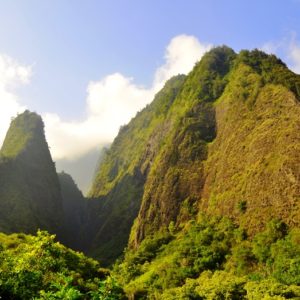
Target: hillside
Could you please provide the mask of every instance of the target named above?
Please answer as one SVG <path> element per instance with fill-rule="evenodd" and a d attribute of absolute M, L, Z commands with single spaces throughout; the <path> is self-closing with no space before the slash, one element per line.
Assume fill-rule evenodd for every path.
<path fill-rule="evenodd" d="M 145 184 L 141 207 L 132 229 L 124 260 L 115 266 L 115 273 L 123 284 L 128 296 L 146 299 L 298 299 L 300 279 L 299 259 L 300 251 L 299 235 L 300 219 L 300 133 L 300 76 L 293 73 L 277 57 L 258 51 L 242 51 L 236 55 L 227 47 L 214 49 L 206 54 L 187 77 L 183 86 L 173 103 L 166 118 L 173 121 L 172 129 L 152 162 Z"/>
<path fill-rule="evenodd" d="M 88 221 L 84 230 L 85 236 L 89 236 L 85 249 L 89 254 L 102 259 L 103 263 L 110 263 L 123 252 L 123 250 L 127 243 L 129 234 L 134 220 L 138 213 L 143 193 L 144 193 L 143 187 L 148 175 L 151 164 L 164 140 L 171 128 L 165 117 L 173 102 L 181 88 L 185 79 L 184 75 L 180 75 L 167 82 L 165 86 L 155 97 L 154 101 L 139 113 L 132 120 L 128 125 L 123 126 L 114 142 L 103 156 L 91 190 L 89 194 L 89 214 Z"/>
<path fill-rule="evenodd" d="M 262 230 L 270 219 L 279 218 L 291 227 L 300 227 L 300 136 L 299 132 L 300 126 L 299 114 L 300 110 L 300 76 L 292 73 L 282 63 L 271 56 L 267 56 L 260 53 L 242 52 L 239 56 L 238 64 L 230 74 L 228 86 L 216 104 L 216 116 L 218 132 L 216 139 L 209 147 L 209 155 L 205 165 L 205 182 L 200 202 L 200 211 L 206 210 L 211 213 L 225 215 L 231 217 L 247 230 L 250 235 L 254 234 Z"/>
<path fill-rule="evenodd" d="M 300 76 L 294 74 L 279 60 L 274 56 L 270 56 L 256 50 L 252 52 L 243 51 L 233 60 L 227 69 L 220 65 L 229 49 L 216 48 L 205 55 L 188 77 L 182 91 L 174 102 L 174 111 L 182 110 L 183 102 L 187 109 L 174 129 L 174 133 L 158 154 L 147 179 L 141 207 L 132 236 L 132 245 L 138 245 L 146 235 L 174 222 L 176 226 L 184 225 L 186 212 L 196 213 L 205 211 L 214 215 L 224 215 L 234 219 L 251 234 L 260 231 L 270 219 L 276 217 L 293 226 L 299 226 L 300 216 L 299 204 L 300 188 L 299 149 L 300 145 L 299 126 L 299 98 Z M 218 95 L 214 90 L 214 80 L 210 77 L 206 92 L 202 95 L 197 92 L 203 76 L 212 76 L 222 70 L 224 83 Z M 160 179 L 156 174 L 166 174 Z M 187 93 L 191 91 L 195 91 L 193 95 Z"/>
<path fill-rule="evenodd" d="M 0 231 L 7 233 L 20 232 L 31 233 L 35 233 L 38 228 L 44 229 L 61 235 L 62 230 L 61 228 L 63 215 L 62 202 L 59 182 L 57 176 L 54 164 L 51 157 L 44 133 L 44 125 L 41 117 L 34 113 L 27 111 L 19 115 L 12 121 L 0 152 Z"/>
<path fill-rule="evenodd" d="M 91 254 L 111 262 L 126 245 L 129 227 L 135 217 L 136 219 L 131 231 L 129 246 L 135 249 L 148 236 L 167 229 L 171 225 L 177 230 L 184 227 L 189 220 L 196 219 L 201 211 L 214 216 L 218 215 L 227 216 L 243 227 L 250 236 L 264 229 L 265 225 L 273 218 L 279 218 L 292 227 L 299 226 L 299 117 L 300 77 L 289 70 L 284 63 L 272 55 L 268 55 L 260 51 L 242 51 L 238 54 L 228 47 L 222 46 L 214 49 L 206 54 L 187 77 L 176 77 L 169 82 L 150 105 L 123 127 L 101 163 L 90 194 L 94 215 L 89 220 L 103 220 L 93 224 L 92 244 L 88 247 Z M 170 84 L 175 82 L 180 83 L 175 93 L 168 94 Z"/>
<path fill-rule="evenodd" d="M 130 299 L 296 299 L 300 296 L 300 133 L 300 76 L 290 71 L 284 63 L 273 55 L 268 55 L 259 50 L 235 52 L 224 45 L 207 52 L 188 75 L 179 75 L 170 79 L 150 104 L 141 111 L 126 125 L 122 126 L 112 145 L 103 151 L 88 198 L 84 198 L 71 177 L 64 172 L 57 175 L 45 138 L 43 122 L 37 114 L 26 111 L 13 120 L 0 153 L 0 230 L 7 233 L 16 232 L 35 233 L 38 227 L 58 234 L 58 238 L 73 249 L 79 249 L 100 260 L 102 266 L 112 266 L 112 274 Z M 37 238 L 20 235 L 0 236 L 0 252 L 10 257 L 15 270 L 4 280 L 10 292 L 14 287 L 10 280 L 21 267 L 12 258 L 14 254 L 14 242 L 21 245 L 15 253 L 26 261 L 29 252 L 39 257 L 34 245 L 43 239 L 56 259 L 48 258 L 54 266 L 61 256 L 74 259 L 75 267 L 70 264 L 63 270 L 71 280 L 50 273 L 63 284 L 57 291 L 74 289 L 83 294 L 77 299 L 84 299 L 97 290 L 96 299 L 105 286 L 99 280 L 95 263 L 53 242 L 55 238 L 39 232 Z M 78 263 L 93 274 L 86 277 L 88 282 L 77 280 Z M 124 297 L 122 291 L 111 281 L 107 291 L 116 289 L 115 300 Z M 36 295 L 43 295 L 43 291 L 34 286 Z M 55 293 L 51 285 L 44 286 L 47 291 Z M 40 276 L 41 270 L 35 265 L 37 273 L 31 276 Z M 1 268 L 8 270 L 8 266 L 4 263 Z M 28 282 L 20 280 L 21 286 Z M 22 272 L 28 274 L 26 267 Z"/>

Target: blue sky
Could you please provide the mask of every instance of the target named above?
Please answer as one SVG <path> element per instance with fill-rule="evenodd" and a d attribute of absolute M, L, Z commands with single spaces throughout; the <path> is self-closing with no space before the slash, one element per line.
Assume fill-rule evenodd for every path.
<path fill-rule="evenodd" d="M 237 50 L 243 49 L 262 48 L 277 54 L 296 71 L 300 70 L 300 18 L 300 0 L 273 1 L 269 0 L 252 1 L 234 0 L 187 1 L 171 0 L 112 0 L 108 1 L 94 0 L 1 0 L 0 7 L 0 103 L 8 108 L 11 103 L 11 109 L 0 112 L 0 144 L 12 114 L 25 108 L 36 111 L 44 117 L 46 125 L 46 131 L 55 159 L 80 156 L 89 151 L 97 144 L 111 142 L 119 126 L 128 121 L 140 109 L 151 100 L 154 94 L 167 78 L 177 72 L 187 72 L 201 55 L 213 45 L 225 44 Z M 17 71 L 13 77 L 2 76 L 12 66 Z M 120 109 L 117 115 L 109 106 Z M 183 56 L 190 57 L 189 61 L 184 61 Z M 1 70 L 1 57 L 4 62 Z M 156 78 L 160 72 L 160 81 Z M 1 83 L 1 77 L 7 78 Z"/>
<path fill-rule="evenodd" d="M 22 101 L 37 111 L 52 111 L 62 114 L 67 118 L 82 117 L 83 101 L 86 95 L 86 86 L 90 80 L 96 80 L 117 71 L 133 77 L 137 83 L 149 85 L 155 70 L 162 62 L 164 50 L 171 38 L 179 34 L 195 35 L 200 41 L 216 44 L 227 44 L 235 49 L 259 47 L 268 41 L 276 41 L 300 31 L 300 1 L 253 1 L 233 0 L 187 1 L 171 0 L 167 1 L 119 0 L 102 1 L 54 0 L 49 1 L 31 0 L 2 0 L 0 6 L 0 52 L 5 53 L 26 64 L 34 64 L 32 84 L 22 91 Z"/>

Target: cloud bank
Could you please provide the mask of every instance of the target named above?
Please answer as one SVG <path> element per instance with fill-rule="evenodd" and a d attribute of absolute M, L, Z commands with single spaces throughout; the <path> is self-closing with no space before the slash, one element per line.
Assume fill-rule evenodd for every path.
<path fill-rule="evenodd" d="M 120 73 L 111 74 L 97 81 L 91 81 L 88 85 L 86 98 L 84 104 L 85 118 L 80 121 L 64 121 L 63 117 L 53 113 L 41 113 L 45 123 L 46 136 L 54 159 L 75 159 L 102 145 L 110 143 L 117 134 L 120 126 L 129 122 L 131 118 L 147 104 L 151 102 L 156 92 L 160 90 L 169 78 L 180 73 L 185 74 L 189 72 L 195 64 L 212 45 L 200 42 L 196 37 L 187 35 L 180 35 L 173 38 L 167 46 L 164 55 L 164 62 L 153 75 L 153 80 L 150 87 L 138 86 L 132 78 Z M 17 88 L 22 85 L 30 83 L 33 68 L 21 64 L 9 56 L 0 54 L 0 143 L 1 145 L 12 117 L 26 109 L 24 105 L 20 105 L 20 100 L 17 95 Z M 296 73 L 300 73 L 300 46 L 297 42 L 294 34 L 290 38 L 286 38 L 279 41 L 266 43 L 261 49 L 269 53 L 283 53 L 289 63 L 290 68 Z"/>
<path fill-rule="evenodd" d="M 65 158 L 70 159 L 78 158 L 96 147 L 110 143 L 117 133 L 120 126 L 129 121 L 131 117 L 147 103 L 152 96 L 152 91 L 135 85 L 132 79 L 126 77 L 119 73 L 115 73 L 106 77 L 100 81 L 90 82 L 87 89 L 86 107 L 87 115 L 86 119 L 82 121 L 65 122 L 56 114 L 45 113 L 43 117 L 45 124 L 47 138 L 54 159 L 61 159 Z"/>
<path fill-rule="evenodd" d="M 289 36 L 285 37 L 280 40 L 276 41 L 271 41 L 264 44 L 261 48 L 261 49 L 267 53 L 272 54 L 277 54 L 277 56 L 279 52 L 281 54 L 283 55 L 280 55 L 285 57 L 289 68 L 293 71 L 298 74 L 300 74 L 300 45 L 297 41 L 297 38 L 296 33 L 292 32 Z"/>
<path fill-rule="evenodd" d="M 87 96 L 84 103 L 85 119 L 81 121 L 64 121 L 63 116 L 48 112 L 42 113 L 45 124 L 46 135 L 54 160 L 65 159 L 75 159 L 87 153 L 96 147 L 110 143 L 117 134 L 120 126 L 128 123 L 135 114 L 152 101 L 155 93 L 159 91 L 167 80 L 174 75 L 188 73 L 194 65 L 212 46 L 201 42 L 193 36 L 179 35 L 171 40 L 165 51 L 164 62 L 153 75 L 153 83 L 149 88 L 135 84 L 134 79 L 119 73 L 111 74 L 97 81 L 91 81 L 87 88 Z M 21 104 L 17 92 L 17 88 L 30 82 L 32 74 L 32 68 L 21 64 L 7 55 L 0 54 L 0 146 L 4 139 L 12 117 L 28 108 Z"/>
<path fill-rule="evenodd" d="M 292 40 L 289 47 L 289 57 L 292 62 L 292 63 L 291 67 L 294 72 L 300 74 L 300 45 L 295 41 L 297 40 Z"/>
<path fill-rule="evenodd" d="M 16 92 L 17 88 L 21 85 L 28 84 L 32 73 L 31 67 L 22 65 L 12 58 L 6 55 L 0 54 L 0 115 L 1 124 L 0 125 L 0 144 L 1 146 L 9 126 L 12 116 L 13 118 L 16 114 L 24 111 L 26 107 L 18 102 L 20 102 Z"/>
<path fill-rule="evenodd" d="M 59 115 L 47 113 L 43 114 L 43 118 L 45 122 L 47 139 L 54 159 L 75 159 L 83 155 L 94 148 L 112 142 L 113 138 L 116 136 L 121 125 L 128 123 L 133 116 L 147 104 L 151 102 L 156 92 L 158 92 L 169 78 L 174 75 L 188 73 L 207 50 L 209 50 L 212 46 L 208 44 L 202 43 L 195 37 L 186 35 L 180 35 L 173 38 L 170 42 L 165 51 L 164 64 L 158 68 L 153 76 L 153 84 L 149 87 L 138 86 L 134 83 L 134 79 L 119 73 L 111 74 L 97 81 L 90 82 L 87 88 L 87 95 L 85 104 L 86 118 L 84 121 L 65 122 Z"/>

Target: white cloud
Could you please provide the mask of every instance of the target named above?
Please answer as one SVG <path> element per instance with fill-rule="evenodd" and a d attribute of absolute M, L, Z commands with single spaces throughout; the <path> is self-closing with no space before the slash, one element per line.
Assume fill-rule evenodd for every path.
<path fill-rule="evenodd" d="M 22 65 L 10 57 L 4 54 L 0 54 L 0 108 L 1 106 L 0 115 L 1 124 L 0 127 L 0 146 L 3 141 L 8 128 L 10 123 L 11 118 L 17 114 L 23 111 L 26 107 L 20 104 L 18 98 L 16 94 L 16 88 L 20 85 L 29 83 L 31 75 L 31 67 Z"/>
<path fill-rule="evenodd" d="M 293 39 L 290 44 L 289 49 L 289 57 L 290 59 L 292 64 L 291 67 L 294 72 L 300 74 L 300 45 Z"/>
<path fill-rule="evenodd" d="M 297 36 L 295 32 L 291 32 L 289 35 L 279 40 L 275 41 L 271 41 L 264 44 L 261 48 L 261 50 L 269 54 L 275 54 L 275 55 L 283 57 L 285 59 L 283 60 L 287 62 L 289 68 L 296 73 L 300 74 L 300 45 L 297 41 Z"/>
<path fill-rule="evenodd" d="M 132 117 L 147 104 L 151 102 L 156 92 L 161 89 L 166 81 L 171 77 L 180 73 L 186 74 L 192 69 L 194 65 L 212 45 L 200 43 L 198 39 L 193 36 L 183 35 L 179 35 L 172 39 L 166 49 L 165 56 L 165 63 L 159 67 L 153 76 L 153 84 L 149 87 L 138 86 L 134 83 L 134 79 L 118 73 L 111 74 L 97 81 L 92 81 L 88 84 L 87 91 L 87 96 L 85 104 L 86 118 L 82 121 L 76 121 L 72 122 L 64 121 L 62 117 L 54 113 L 47 112 L 42 114 L 45 124 L 45 129 L 48 142 L 53 158 L 56 160 L 65 158 L 70 159 L 74 159 L 79 157 L 99 146 L 110 143 L 117 134 L 120 126 L 129 122 Z M 10 122 L 10 118 L 23 111 L 27 108 L 21 105 L 16 93 L 16 89 L 19 85 L 28 83 L 31 76 L 31 67 L 21 65 L 13 59 L 4 55 L 0 55 L 0 105 L 1 109 L 0 114 L 1 125 L 0 132 L 0 143 L 1 145 Z"/>
<path fill-rule="evenodd" d="M 140 110 L 147 104 L 151 102 L 155 94 L 164 84 L 169 78 L 180 73 L 188 73 L 207 50 L 211 49 L 211 45 L 200 43 L 195 37 L 186 35 L 180 35 L 173 38 L 166 49 L 165 58 L 165 63 L 155 71 L 152 87 L 147 88 L 136 85 L 133 79 L 125 76 L 119 73 L 111 74 L 100 80 L 90 82 L 87 89 L 86 107 L 87 117 L 83 122 L 64 122 L 57 114 L 44 114 L 43 116 L 46 126 L 46 131 L 48 142 L 51 147 L 51 151 L 54 159 L 60 159 L 65 158 L 72 159 L 83 155 L 92 149 L 100 145 L 110 143 L 117 134 L 120 126 L 126 124 Z"/>
<path fill-rule="evenodd" d="M 187 74 L 206 51 L 213 47 L 209 44 L 201 43 L 195 36 L 180 35 L 173 38 L 167 46 L 164 57 L 165 61 L 163 65 L 159 67 L 153 75 L 153 84 L 149 87 L 140 86 L 134 83 L 134 79 L 119 73 L 111 74 L 97 81 L 92 81 L 88 84 L 85 104 L 86 118 L 82 121 L 67 122 L 63 120 L 63 116 L 59 116 L 54 113 L 46 113 L 42 114 L 45 124 L 47 138 L 53 156 L 55 160 L 63 158 L 73 159 L 81 156 L 102 144 L 110 143 L 117 134 L 120 126 L 125 124 L 140 110 L 153 99 L 155 94 L 171 76 L 181 73 Z M 32 74 L 31 67 L 22 65 L 7 55 L 0 54 L 0 143 L 1 145 L 12 117 L 27 108 L 20 104 L 16 88 L 21 85 L 29 83 Z M 261 49 L 269 53 L 281 54 L 289 63 L 290 68 L 300 74 L 300 45 L 297 41 L 294 33 L 290 36 L 278 41 L 264 44 Z"/>
<path fill-rule="evenodd" d="M 278 43 L 272 42 L 268 42 L 264 44 L 260 49 L 266 53 L 269 54 L 275 54 L 281 46 L 282 46 L 280 42 Z"/>
<path fill-rule="evenodd" d="M 152 96 L 152 91 L 143 87 L 140 87 L 133 84 L 133 79 L 124 77 L 121 73 L 116 73 L 106 77 L 102 80 L 97 82 L 91 82 L 88 87 L 88 94 L 87 101 L 89 113 L 94 115 L 102 115 L 105 119 L 109 117 L 115 119 L 115 122 L 126 122 L 131 115 L 132 117 L 132 111 L 136 111 L 143 107 L 148 102 L 148 98 Z"/>
<path fill-rule="evenodd" d="M 171 77 L 180 73 L 187 74 L 192 69 L 196 62 L 200 60 L 204 53 L 208 51 L 213 46 L 210 44 L 204 44 L 200 43 L 198 39 L 193 36 L 184 35 L 180 35 L 173 38 L 169 44 L 166 49 L 165 58 L 166 62 L 163 66 L 159 67 L 155 74 L 154 82 L 154 86 L 157 90 L 161 89 L 166 80 L 167 80 Z"/>
<path fill-rule="evenodd" d="M 91 82 L 87 89 L 88 96 L 86 101 L 88 117 L 83 122 L 64 122 L 57 114 L 46 114 L 43 116 L 46 126 L 46 131 L 48 142 L 51 147 L 52 156 L 56 159 L 67 158 L 72 159 L 82 155 L 94 148 L 111 142 L 118 132 L 120 126 L 124 124 L 133 117 L 135 113 L 146 105 L 153 95 L 151 90 L 136 86 L 132 83 L 132 79 L 125 77 L 118 73 L 106 76 L 103 80 L 96 82 Z"/>

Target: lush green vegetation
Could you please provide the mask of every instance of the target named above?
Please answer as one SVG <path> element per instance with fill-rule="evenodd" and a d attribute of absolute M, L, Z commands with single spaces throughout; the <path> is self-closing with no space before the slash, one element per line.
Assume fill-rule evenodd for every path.
<path fill-rule="evenodd" d="M 4 142 L 1 151 L 1 156 L 6 157 L 15 157 L 19 154 L 25 149 L 27 144 L 36 136 L 40 137 L 44 135 L 44 127 L 43 122 L 40 116 L 34 113 L 27 111 L 25 112 L 12 120 L 9 131 L 8 131 Z"/>
<path fill-rule="evenodd" d="M 284 86 L 291 91 L 300 99 L 300 80 L 299 76 L 295 76 L 295 74 L 287 68 L 287 66 L 278 58 L 274 55 L 269 55 L 257 49 L 253 51 L 244 50 L 240 52 L 237 59 L 235 63 L 237 65 L 242 63 L 249 66 L 257 73 L 262 77 L 264 84 L 268 83 L 279 84 Z"/>
<path fill-rule="evenodd" d="M 0 298 L 5 299 L 18 299 L 22 300 L 31 299 L 67 299 L 71 300 L 80 299 L 104 299 L 111 300 L 123 298 L 123 293 L 117 282 L 110 276 L 108 270 L 101 269 L 98 262 L 86 257 L 82 254 L 69 249 L 54 241 L 56 237 L 45 232 L 39 231 L 36 236 L 17 234 L 8 235 L 0 234 Z"/>
<path fill-rule="evenodd" d="M 300 295 L 300 229 L 289 230 L 285 224 L 278 220 L 273 220 L 269 222 L 264 230 L 251 239 L 246 235 L 245 231 L 226 218 L 209 218 L 201 216 L 198 221 L 190 221 L 183 230 L 176 233 L 168 231 L 157 233 L 144 239 L 138 250 L 126 249 L 124 260 L 115 266 L 114 272 L 120 282 L 124 285 L 127 295 L 139 299 L 258 299 L 297 299 Z"/>
<path fill-rule="evenodd" d="M 138 167 L 140 163 L 144 164 L 143 168 L 146 168 L 146 162 L 139 162 L 140 156 L 144 155 L 150 145 L 152 139 L 160 141 L 164 136 L 162 129 L 166 116 L 176 97 L 180 91 L 185 79 L 185 75 L 178 75 L 169 80 L 165 85 L 161 91 L 157 93 L 152 103 L 147 106 L 140 112 L 127 124 L 121 127 L 118 135 L 109 149 L 107 150 L 96 174 L 90 194 L 89 192 L 90 197 L 96 197 L 107 194 L 122 178 L 128 174 L 133 174 L 134 169 Z M 162 136 L 157 137 L 158 134 Z"/>
<path fill-rule="evenodd" d="M 130 299 L 300 299 L 300 212 L 299 208 L 300 148 L 299 132 L 300 128 L 300 76 L 293 73 L 277 58 L 257 50 L 237 53 L 224 45 L 207 52 L 188 76 L 179 75 L 169 80 L 150 105 L 137 114 L 128 125 L 124 125 L 100 164 L 88 200 L 84 199 L 71 177 L 63 173 L 57 176 L 45 139 L 42 120 L 38 115 L 27 111 L 13 120 L 0 154 L 0 230 L 7 232 L 35 232 L 38 227 L 57 233 L 67 245 L 82 249 L 91 256 L 99 258 L 103 266 L 111 265 L 129 243 L 124 256 L 115 263 L 111 277 L 98 263 L 55 242 L 54 237 L 39 231 L 36 237 L 17 234 L 9 236 L 0 235 L 0 296 L 7 299 L 120 299 L 124 297 L 121 286 Z"/>
<path fill-rule="evenodd" d="M 175 231 L 173 225 L 144 239 L 138 249 L 126 249 L 124 258 L 116 263 L 111 275 L 108 270 L 101 268 L 98 262 L 55 242 L 55 236 L 39 231 L 36 236 L 17 234 L 8 235 L 0 234 L 0 296 L 4 299 L 107 299 L 113 300 L 129 298 L 140 299 L 254 299 L 298 299 L 300 295 L 300 229 L 290 229 L 281 220 L 271 220 L 264 230 L 252 238 L 247 237 L 244 230 L 233 223 L 230 219 L 218 217 L 210 218 L 201 215 L 197 221 L 189 221 L 181 231 Z M 127 296 L 123 291 L 123 286 Z"/>
<path fill-rule="evenodd" d="M 175 229 L 184 227 L 186 222 L 196 215 L 199 210 L 217 214 L 226 215 L 245 227 L 248 233 L 256 234 L 273 215 L 281 218 L 289 225 L 296 224 L 300 225 L 300 215 L 298 211 L 291 214 L 299 187 L 296 179 L 300 174 L 296 166 L 299 162 L 300 145 L 298 135 L 300 109 L 299 104 L 300 77 L 288 69 L 283 62 L 273 55 L 268 55 L 258 50 L 249 51 L 244 50 L 237 54 L 230 48 L 223 46 L 213 49 L 204 55 L 187 76 L 179 76 L 172 78 L 156 96 L 154 101 L 132 119 L 130 123 L 122 127 L 98 169 L 90 196 L 97 199 L 90 201 L 90 218 L 86 229 L 91 241 L 90 254 L 104 259 L 109 264 L 119 255 L 126 244 L 130 232 L 130 246 L 137 247 L 145 237 L 152 234 L 173 222 Z"/>
<path fill-rule="evenodd" d="M 89 196 L 96 199 L 89 199 L 89 221 L 83 233 L 89 237 L 90 243 L 88 253 L 96 257 L 100 257 L 104 264 L 110 264 L 121 254 L 128 241 L 129 234 L 134 220 L 138 214 L 139 209 L 144 190 L 144 184 L 153 159 L 162 145 L 163 141 L 170 131 L 170 126 L 166 120 L 166 116 L 175 98 L 180 91 L 185 79 L 185 75 L 178 75 L 167 82 L 161 91 L 157 93 L 152 103 L 146 107 L 134 117 L 130 123 L 121 127 L 118 135 L 111 146 L 106 152 L 101 162 L 98 170 Z"/>

